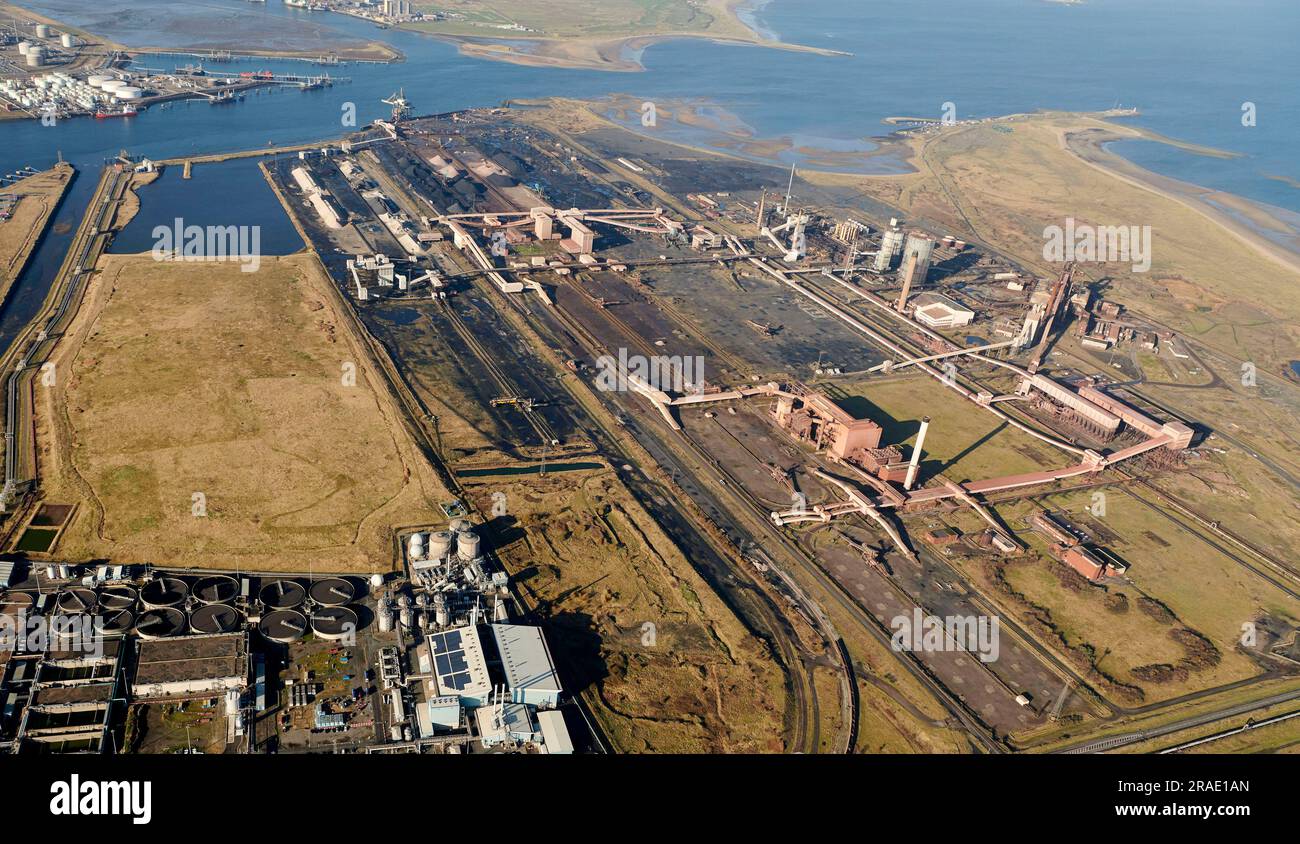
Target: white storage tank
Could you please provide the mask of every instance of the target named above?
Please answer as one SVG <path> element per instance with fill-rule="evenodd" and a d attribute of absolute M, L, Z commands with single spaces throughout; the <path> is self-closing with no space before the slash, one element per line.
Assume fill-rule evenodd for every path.
<path fill-rule="evenodd" d="M 45 39 L 50 37 L 50 28 L 48 24 L 38 23 L 35 27 L 35 35 L 39 38 Z"/>
<path fill-rule="evenodd" d="M 96 89 L 101 89 L 105 83 L 113 80 L 113 77 L 101 74 L 90 75 L 86 81 L 89 86 Z"/>
<path fill-rule="evenodd" d="M 77 46 L 78 42 L 76 37 L 70 33 L 62 33 L 60 40 L 61 46 L 65 48 L 73 48 Z"/>
<path fill-rule="evenodd" d="M 32 46 L 31 42 L 27 41 L 20 41 L 18 44 L 18 50 L 21 55 L 26 56 L 28 52 Z"/>
<path fill-rule="evenodd" d="M 43 65 L 45 61 L 45 52 L 44 48 L 37 46 L 31 46 L 26 53 L 26 62 L 28 67 L 39 67 Z"/>
<path fill-rule="evenodd" d="M 452 540 L 452 534 L 448 531 L 441 531 L 429 534 L 429 547 L 428 552 L 429 558 L 439 560 L 445 558 L 450 551 Z"/>
<path fill-rule="evenodd" d="M 480 538 L 472 529 L 464 528 L 457 535 L 456 540 L 458 555 L 462 561 L 468 562 L 472 561 L 480 556 Z"/>
<path fill-rule="evenodd" d="M 103 91 L 110 92 L 122 87 L 126 87 L 127 83 L 119 79 L 114 78 L 110 78 L 99 86 Z"/>
<path fill-rule="evenodd" d="M 131 86 L 124 86 L 114 91 L 114 96 L 120 100 L 132 100 L 141 99 L 144 93 L 142 88 Z"/>
<path fill-rule="evenodd" d="M 420 560 L 424 558 L 424 540 L 422 534 L 417 532 L 410 535 L 408 542 L 408 556 L 413 560 Z"/>

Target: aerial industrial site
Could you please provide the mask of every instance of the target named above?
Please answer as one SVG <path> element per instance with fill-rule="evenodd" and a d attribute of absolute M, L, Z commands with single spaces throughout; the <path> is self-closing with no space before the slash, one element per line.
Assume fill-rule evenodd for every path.
<path fill-rule="evenodd" d="M 645 69 L 629 50 L 671 36 L 766 57 L 774 44 L 725 3 L 674 3 L 643 43 L 624 29 L 559 31 L 488 4 L 274 3 L 277 28 L 340 17 L 349 40 L 254 46 L 144 39 L 56 18 L 60 3 L 37 4 L 0 34 L 0 93 L 15 131 L 112 134 L 5 175 L 0 201 L 6 429 L 0 519 L 0 754 L 97 755 L 1153 754 L 1290 753 L 1300 747 L 1300 612 L 1294 439 L 1273 432 L 1297 405 L 1293 334 L 1261 328 L 1292 302 L 1261 279 L 1295 281 L 1290 224 L 1220 190 L 1209 199 L 1108 151 L 1114 141 L 1178 144 L 1134 125 L 1139 107 L 1021 111 L 959 119 L 890 115 L 871 146 L 817 141 L 809 129 L 762 135 L 696 90 L 674 97 L 536 90 L 467 104 L 385 56 L 436 43 L 458 67 L 560 67 L 572 74 Z M 157 141 L 150 132 L 183 115 L 208 125 L 202 145 Z M 782 61 L 835 61 L 844 44 L 810 37 Z M 224 143 L 220 115 L 252 124 Z M 263 13 L 223 0 L 229 21 Z M 313 108 L 329 118 L 297 132 Z"/>

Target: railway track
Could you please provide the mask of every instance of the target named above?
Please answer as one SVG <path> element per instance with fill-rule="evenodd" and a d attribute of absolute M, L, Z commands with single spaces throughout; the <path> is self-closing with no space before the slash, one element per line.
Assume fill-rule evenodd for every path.
<path fill-rule="evenodd" d="M 75 310 L 73 305 L 82 292 L 98 258 L 111 240 L 112 233 L 109 224 L 130 180 L 130 175 L 108 166 L 102 175 L 64 260 L 52 284 L 42 313 L 32 320 L 10 347 L 7 361 L 13 368 L 6 379 L 4 483 L 0 493 L 0 512 L 7 511 L 22 484 L 36 481 L 34 430 L 32 420 L 32 385 L 35 372 L 45 364 L 61 333 Z"/>

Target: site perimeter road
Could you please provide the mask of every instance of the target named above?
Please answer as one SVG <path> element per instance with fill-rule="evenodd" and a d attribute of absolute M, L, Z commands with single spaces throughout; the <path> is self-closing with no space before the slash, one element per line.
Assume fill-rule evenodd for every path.
<path fill-rule="evenodd" d="M 32 390 L 36 369 L 43 369 L 61 333 L 75 311 L 73 305 L 82 293 L 97 261 L 113 238 L 110 224 L 117 206 L 123 201 L 131 179 L 131 172 L 111 166 L 105 168 L 82 222 L 55 277 L 42 310 L 17 337 L 0 364 L 9 372 L 6 381 L 5 475 L 3 488 L 0 492 L 0 512 L 7 512 L 19 487 L 29 481 L 36 483 L 35 436 L 32 415 Z"/>
<path fill-rule="evenodd" d="M 1058 751 L 1063 754 L 1075 754 L 1098 753 L 1205 725 L 1274 705 L 1300 699 L 1300 690 L 1294 690 L 1200 715 L 1152 728 L 1086 742 Z"/>

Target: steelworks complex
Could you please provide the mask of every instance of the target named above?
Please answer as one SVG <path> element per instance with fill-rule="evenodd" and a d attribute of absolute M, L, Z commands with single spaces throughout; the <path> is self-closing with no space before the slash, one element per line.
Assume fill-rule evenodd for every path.
<path fill-rule="evenodd" d="M 1044 497 L 1177 468 L 1204 430 L 1144 401 L 1130 386 L 1055 359 L 1067 336 L 1090 347 L 1177 345 L 1177 337 L 1137 319 L 1117 320 L 1122 308 L 1076 277 L 1073 263 L 1042 279 L 1009 260 L 875 207 L 851 210 L 795 171 L 693 156 L 610 127 L 576 136 L 547 121 L 544 109 L 492 109 L 419 117 L 399 93 L 390 118 L 344 140 L 266 161 L 264 173 L 339 290 L 403 375 L 416 372 L 419 344 L 407 332 L 428 325 L 459 350 L 444 408 L 407 402 L 458 499 L 444 506 L 448 524 L 401 531 L 399 575 L 369 579 L 86 568 L 21 557 L 3 598 L 9 615 L 104 615 L 119 633 L 103 657 L 75 659 L 56 649 L 5 655 L 0 736 L 11 749 L 176 750 L 176 724 L 223 725 L 212 746 L 378 752 L 568 752 L 605 746 L 581 695 L 564 692 L 565 662 L 548 645 L 545 613 L 526 608 L 494 543 L 508 544 L 512 530 L 482 480 L 612 467 L 644 505 L 686 548 L 695 529 L 738 563 L 733 573 L 777 608 L 766 635 L 787 651 L 788 687 L 815 696 L 807 665 L 834 666 L 840 697 L 819 707 L 846 713 L 823 741 L 837 751 L 857 745 L 859 662 L 848 656 L 844 639 L 888 645 L 892 616 L 986 616 L 992 611 L 963 564 L 998 566 L 1036 554 L 1062 564 L 1089 586 L 1126 583 L 1140 569 L 1112 547 L 1118 538 L 1044 502 Z M 975 749 L 998 752 L 1067 723 L 1106 724 L 1122 684 L 1056 655 L 1029 621 L 1005 617 L 1001 660 L 982 662 L 945 649 L 894 654 Z M 455 452 L 439 439 L 453 412 L 473 419 L 488 446 Z M 788 717 L 787 748 L 803 751 L 815 735 L 801 715 Z M 887 410 L 873 390 L 907 384 L 908 410 Z M 681 496 L 672 502 L 642 486 L 655 466 Z M 944 447 L 976 423 L 991 431 L 963 450 Z M 1004 436 L 1012 458 L 978 462 Z M 791 623 L 809 628 L 803 639 L 784 632 Z M 612 445 L 626 435 L 644 452 Z M 709 577 L 725 596 L 728 577 Z"/>

